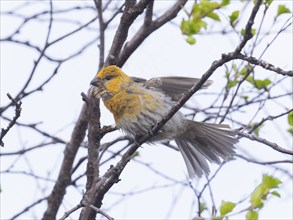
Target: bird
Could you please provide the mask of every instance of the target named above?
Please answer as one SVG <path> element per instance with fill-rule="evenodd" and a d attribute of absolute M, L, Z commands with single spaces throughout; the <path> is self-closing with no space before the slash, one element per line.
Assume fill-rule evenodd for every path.
<path fill-rule="evenodd" d="M 124 132 L 127 136 L 135 141 L 135 138 L 144 135 L 149 132 L 154 125 L 162 119 L 165 114 L 171 109 L 184 93 L 188 91 L 200 79 L 180 76 L 161 77 L 157 77 L 147 80 L 142 78 L 129 76 L 120 68 L 114 65 L 110 65 L 100 70 L 91 82 L 92 88 L 91 93 L 94 98 L 102 99 L 105 106 L 113 115 L 116 126 Z M 189 178 L 201 177 L 210 173 L 209 163 L 214 163 L 219 164 L 224 160 L 231 158 L 235 153 L 235 145 L 238 141 L 236 131 L 232 129 L 226 124 L 215 124 L 195 121 L 187 119 L 182 112 L 177 111 L 160 130 L 147 141 L 151 143 L 174 140 L 185 161 Z M 212 84 L 212 80 L 208 80 L 201 88 L 206 88 Z"/>

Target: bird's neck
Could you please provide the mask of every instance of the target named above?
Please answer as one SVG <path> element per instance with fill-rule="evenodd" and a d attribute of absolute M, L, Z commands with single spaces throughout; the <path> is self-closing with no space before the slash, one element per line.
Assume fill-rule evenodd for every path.
<path fill-rule="evenodd" d="M 115 93 L 113 93 L 107 97 L 103 99 L 104 104 L 107 108 L 113 115 L 116 123 L 118 123 L 121 118 L 123 115 L 126 108 L 128 104 L 126 90 L 122 90 L 122 91 Z"/>

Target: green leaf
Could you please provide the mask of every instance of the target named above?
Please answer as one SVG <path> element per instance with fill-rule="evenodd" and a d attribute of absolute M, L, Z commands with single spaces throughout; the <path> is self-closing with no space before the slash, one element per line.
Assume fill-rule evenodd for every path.
<path fill-rule="evenodd" d="M 270 6 L 273 1 L 274 0 L 265 0 L 265 4 L 269 6 Z"/>
<path fill-rule="evenodd" d="M 252 72 L 254 68 L 254 67 L 249 64 L 242 68 L 241 72 L 240 70 L 240 75 L 245 76 L 248 72 Z"/>
<path fill-rule="evenodd" d="M 293 126 L 293 111 L 291 111 L 288 115 L 288 122 L 290 126 Z"/>
<path fill-rule="evenodd" d="M 280 198 L 281 196 L 278 192 L 274 191 L 272 192 L 271 193 L 271 194 L 276 196 Z"/>
<path fill-rule="evenodd" d="M 248 76 L 246 79 L 246 81 L 247 81 L 253 85 L 255 85 L 255 81 L 253 77 L 252 76 Z"/>
<path fill-rule="evenodd" d="M 189 38 L 185 39 L 187 40 L 185 41 L 191 45 L 194 45 L 196 43 L 196 39 L 192 36 L 191 35 L 187 37 Z"/>
<path fill-rule="evenodd" d="M 180 27 L 183 34 L 189 36 L 196 34 L 203 28 L 206 28 L 207 24 L 207 23 L 201 20 L 195 20 L 189 21 L 191 20 L 184 20 L 183 18 L 183 20 Z"/>
<path fill-rule="evenodd" d="M 225 6 L 230 4 L 230 0 L 222 0 L 221 5 L 221 6 Z"/>
<path fill-rule="evenodd" d="M 247 67 L 246 66 L 242 68 L 239 73 L 241 76 L 245 76 L 247 73 Z"/>
<path fill-rule="evenodd" d="M 235 11 L 229 16 L 230 20 L 230 24 L 233 28 L 234 27 L 236 19 L 237 20 L 239 16 L 239 10 L 236 10 L 238 11 Z"/>
<path fill-rule="evenodd" d="M 259 80 L 254 79 L 252 76 L 248 76 L 246 79 L 246 81 L 247 81 L 253 85 L 256 89 L 260 90 L 265 88 L 272 83 L 271 80 L 267 79 L 261 80 L 257 79 Z"/>
<path fill-rule="evenodd" d="M 269 191 L 273 188 L 277 188 L 278 186 L 281 182 L 279 179 L 272 176 L 267 175 L 263 175 L 262 183 L 258 186 L 252 194 L 250 198 L 250 202 L 252 206 L 252 208 L 262 208 L 263 206 L 263 200 L 266 200 L 268 194 L 272 194 L 276 196 L 280 196 L 279 193 L 275 192 L 276 191 L 272 192 Z"/>
<path fill-rule="evenodd" d="M 250 201 L 251 203 L 254 208 L 258 208 L 263 206 L 262 198 L 267 192 L 267 188 L 262 184 L 260 184 L 255 190 L 252 195 L 251 194 Z"/>
<path fill-rule="evenodd" d="M 132 158 L 140 156 L 138 151 L 136 151 L 132 156 Z"/>
<path fill-rule="evenodd" d="M 286 13 L 290 13 L 291 12 L 289 8 L 288 8 L 284 5 L 279 5 L 277 13 L 277 16 L 276 17 L 280 16 L 282 14 Z"/>
<path fill-rule="evenodd" d="M 259 126 L 252 132 L 258 137 L 259 137 L 260 129 L 264 126 L 262 125 L 260 126 Z"/>
<path fill-rule="evenodd" d="M 192 30 L 191 26 L 191 22 L 188 20 L 183 19 L 181 23 L 180 30 L 181 28 L 182 33 L 186 35 L 190 35 L 193 34 L 191 28 Z"/>
<path fill-rule="evenodd" d="M 271 80 L 267 79 L 263 79 L 265 80 L 255 80 L 256 87 L 259 89 L 261 89 L 265 88 L 272 83 Z"/>
<path fill-rule="evenodd" d="M 229 88 L 231 88 L 238 84 L 238 80 L 229 80 L 227 86 Z"/>
<path fill-rule="evenodd" d="M 236 73 L 238 70 L 238 68 L 236 64 L 234 64 L 233 63 L 232 68 Z"/>
<path fill-rule="evenodd" d="M 181 23 L 180 28 L 183 34 L 188 34 L 189 30 L 188 29 L 188 20 L 187 22 L 184 18 Z"/>
<path fill-rule="evenodd" d="M 260 125 L 255 128 L 254 127 L 259 123 L 251 123 L 251 125 L 250 123 L 248 127 L 251 128 L 255 129 L 254 130 L 253 132 L 258 138 L 260 130 L 264 125 L 265 124 Z"/>
<path fill-rule="evenodd" d="M 256 211 L 250 210 L 249 210 L 246 215 L 246 220 L 258 220 L 258 213 Z"/>
<path fill-rule="evenodd" d="M 210 13 L 206 16 L 212 19 L 217 21 L 221 21 L 219 16 L 217 16 L 219 15 L 213 12 Z"/>
<path fill-rule="evenodd" d="M 249 97 L 250 96 L 240 96 L 246 101 L 247 101 Z"/>
<path fill-rule="evenodd" d="M 263 128 L 264 125 L 261 125 L 257 127 L 253 132 L 257 137 L 259 137 L 260 129 Z"/>
<path fill-rule="evenodd" d="M 252 35 L 254 36 L 256 32 L 256 29 L 252 29 L 251 32 Z M 241 35 L 244 36 L 245 34 L 245 29 L 242 29 L 241 31 Z"/>
<path fill-rule="evenodd" d="M 280 183 L 282 183 L 279 179 L 272 176 L 267 175 L 263 175 L 262 183 L 269 189 L 276 188 L 277 188 Z"/>
<path fill-rule="evenodd" d="M 214 11 L 224 6 L 216 2 L 211 1 L 207 0 L 202 0 L 198 3 L 193 4 L 193 8 L 191 14 L 192 20 L 201 20 L 205 18 L 205 17 L 209 17 L 215 20 L 220 21 L 220 20 L 219 16 Z"/>
<path fill-rule="evenodd" d="M 207 27 L 207 23 L 201 20 L 198 22 L 196 27 L 199 27 L 199 31 L 201 28 L 205 28 L 206 30 Z"/>
<path fill-rule="evenodd" d="M 188 35 L 192 35 L 198 33 L 199 30 L 196 29 L 195 26 L 194 22 L 189 20 L 183 20 L 181 24 L 181 30 L 183 34 Z"/>
<path fill-rule="evenodd" d="M 212 220 L 223 220 L 222 216 L 215 216 L 217 217 L 213 217 Z"/>
<path fill-rule="evenodd" d="M 208 12 L 212 11 L 221 7 L 221 5 L 219 3 L 207 0 L 201 0 L 200 3 L 200 5 L 204 14 Z"/>
<path fill-rule="evenodd" d="M 185 9 L 186 15 L 187 13 L 188 18 L 187 20 L 183 19 L 180 26 L 182 33 L 188 37 L 186 40 L 189 44 L 195 44 L 195 39 L 191 36 L 197 34 L 203 29 L 207 29 L 207 23 L 203 20 L 207 17 L 217 21 L 221 21 L 219 16 L 215 11 L 225 6 L 226 5 L 230 4 L 230 0 L 222 0 L 221 4 L 217 2 L 208 0 L 202 0 L 193 4 L 192 10 L 189 14 Z"/>
<path fill-rule="evenodd" d="M 225 202 L 223 201 L 220 207 L 220 212 L 221 216 L 223 216 L 233 211 L 233 210 L 236 205 L 235 203 L 231 202 Z"/>
<path fill-rule="evenodd" d="M 200 212 L 204 212 L 202 211 L 207 210 L 206 204 L 204 203 L 199 202 L 201 203 L 198 205 L 200 205 L 199 210 Z"/>

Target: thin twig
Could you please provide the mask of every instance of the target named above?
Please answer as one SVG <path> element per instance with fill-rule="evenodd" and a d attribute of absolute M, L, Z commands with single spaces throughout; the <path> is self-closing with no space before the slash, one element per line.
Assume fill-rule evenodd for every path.
<path fill-rule="evenodd" d="M 99 58 L 99 70 L 103 67 L 104 63 L 105 49 L 105 30 L 106 26 L 103 17 L 103 12 L 102 8 L 103 8 L 102 4 L 102 0 L 94 0 L 95 5 L 97 9 L 99 22 L 100 39 L 99 50 L 100 51 Z"/>
<path fill-rule="evenodd" d="M 266 145 L 279 152 L 291 155 L 293 155 L 293 151 L 281 147 L 275 143 L 269 141 L 263 138 L 258 137 L 254 135 L 249 134 L 241 132 L 241 131 L 236 130 L 236 133 L 240 136 L 245 137 L 251 140 L 256 141 L 265 145 Z"/>
<path fill-rule="evenodd" d="M 274 72 L 280 74 L 284 76 L 293 76 L 293 70 L 286 71 L 267 62 L 262 60 L 259 60 L 253 57 L 246 56 L 240 53 L 236 55 L 236 58 L 247 61 L 248 62 L 252 64 L 257 65 L 263 67 L 263 68 Z"/>
<path fill-rule="evenodd" d="M 64 213 L 64 215 L 58 220 L 64 220 L 71 215 L 71 214 L 79 209 L 84 206 L 84 205 L 80 203 L 76 205 L 76 206 L 69 210 Z"/>
<path fill-rule="evenodd" d="M 270 120 L 274 120 L 285 115 L 288 115 L 291 111 L 292 113 L 293 109 L 291 109 L 278 115 L 273 116 L 269 115 L 268 117 L 262 119 L 259 123 L 255 124 L 254 125 L 249 131 L 248 133 L 251 134 L 251 133 L 265 122 Z"/>
<path fill-rule="evenodd" d="M 270 165 L 274 164 L 287 163 L 292 163 L 293 165 L 293 160 L 285 160 L 271 161 L 263 162 L 251 159 L 239 154 L 235 154 L 235 156 L 240 158 L 248 162 L 249 162 L 262 165 Z"/>
<path fill-rule="evenodd" d="M 254 8 L 253 6 L 252 12 L 246 25 L 245 30 L 244 36 L 242 41 L 241 41 L 239 45 L 235 51 L 235 53 L 239 54 L 242 50 L 246 44 L 253 36 L 252 31 L 252 27 L 254 23 L 254 20 L 259 9 L 262 3 L 262 0 L 257 0 L 255 3 Z"/>
<path fill-rule="evenodd" d="M 86 192 L 84 196 L 89 204 L 94 204 L 95 198 L 95 189 L 96 183 L 99 178 L 99 157 L 100 141 L 103 137 L 100 133 L 101 130 L 100 125 L 100 105 L 99 107 L 100 100 L 94 98 L 91 94 L 90 90 L 86 99 L 87 101 L 89 121 L 88 126 L 88 160 L 86 172 L 87 181 L 86 184 Z M 88 205 L 86 205 L 80 214 L 80 219 L 95 219 L 96 213 L 92 211 Z"/>
<path fill-rule="evenodd" d="M 105 65 L 117 64 L 118 57 L 125 42 L 127 38 L 129 29 L 131 25 L 138 16 L 144 11 L 145 7 L 149 4 L 149 0 L 142 0 L 135 4 L 135 1 L 125 1 L 125 7 L 123 13 L 121 17 L 121 20 L 118 26 L 108 57 L 106 58 Z"/>
<path fill-rule="evenodd" d="M 21 215 L 28 211 L 33 207 L 45 200 L 48 198 L 46 197 L 39 199 L 30 205 L 24 208 L 23 210 L 12 217 L 9 219 L 13 220 L 16 219 Z"/>
<path fill-rule="evenodd" d="M 152 21 L 153 9 L 153 1 L 150 1 L 149 5 L 148 5 L 144 21 L 144 23 L 130 41 L 126 43 L 117 60 L 117 64 L 118 66 L 122 66 L 128 59 L 133 52 L 137 49 L 148 36 L 168 22 L 175 18 L 184 5 L 187 3 L 187 0 L 180 0 L 175 2 L 173 6 L 169 8 L 166 12 L 154 21 Z"/>
<path fill-rule="evenodd" d="M 109 220 L 113 220 L 115 219 L 107 214 L 107 213 L 100 209 L 96 207 L 91 204 L 88 204 L 89 207 L 97 213 L 98 213 L 104 216 L 105 217 Z M 85 204 L 86 206 L 86 203 Z"/>
<path fill-rule="evenodd" d="M 17 119 L 19 118 L 21 114 L 21 109 L 22 111 L 21 106 L 22 102 L 21 101 L 17 102 L 16 100 L 12 98 L 12 96 L 8 93 L 7 95 L 9 99 L 10 99 L 13 104 L 14 105 L 16 106 L 15 110 L 15 114 L 13 118 L 8 125 L 7 128 L 3 129 L 3 128 L 1 129 L 0 140 L 0 144 L 3 148 L 4 146 L 3 137 L 4 139 L 4 137 L 8 132 L 16 123 Z"/>

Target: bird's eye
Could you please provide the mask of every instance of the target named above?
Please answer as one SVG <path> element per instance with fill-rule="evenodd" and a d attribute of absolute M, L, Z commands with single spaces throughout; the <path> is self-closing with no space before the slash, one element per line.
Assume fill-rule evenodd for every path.
<path fill-rule="evenodd" d="M 114 76 L 108 75 L 104 78 L 107 80 L 111 80 L 113 77 Z"/>

